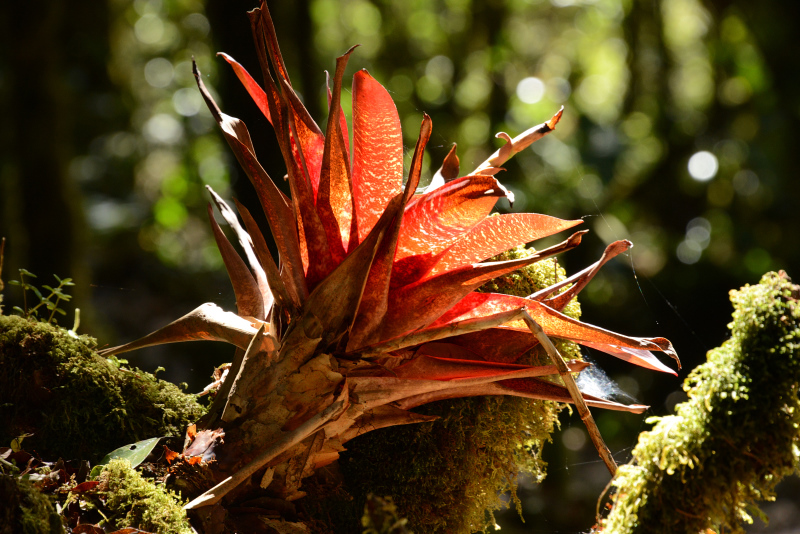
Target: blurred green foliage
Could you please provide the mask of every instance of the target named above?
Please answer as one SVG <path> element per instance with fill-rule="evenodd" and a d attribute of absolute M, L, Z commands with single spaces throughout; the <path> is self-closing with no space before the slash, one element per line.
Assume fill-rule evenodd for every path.
<path fill-rule="evenodd" d="M 139 244 L 143 250 L 154 253 L 166 265 L 188 272 L 218 268 L 222 264 L 206 228 L 204 184 L 211 185 L 222 194 L 227 194 L 229 187 L 228 156 L 196 88 L 191 69 L 193 57 L 213 87 L 217 65 L 212 60 L 209 21 L 200 0 L 161 1 L 135 0 L 114 0 L 110 2 L 112 13 L 110 75 L 120 89 L 130 112 L 130 122 L 127 128 L 105 134 L 93 142 L 98 148 L 97 152 L 74 161 L 75 171 L 96 194 L 87 205 L 88 222 L 99 232 L 108 234 L 135 227 Z M 106 172 L 92 172 L 98 168 L 113 167 L 127 178 L 110 184 Z"/>

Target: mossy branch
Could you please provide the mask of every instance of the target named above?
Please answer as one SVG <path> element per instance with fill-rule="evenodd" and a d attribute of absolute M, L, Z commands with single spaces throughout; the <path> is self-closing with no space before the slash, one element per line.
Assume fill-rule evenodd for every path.
<path fill-rule="evenodd" d="M 612 510 L 599 527 L 605 533 L 649 533 L 700 532 L 707 528 L 728 532 L 743 532 L 741 523 L 752 523 L 751 514 L 763 516 L 756 505 L 757 501 L 774 499 L 774 489 L 781 478 L 796 471 L 800 457 L 800 402 L 797 397 L 800 374 L 800 290 L 783 272 L 766 274 L 759 284 L 730 292 L 734 309 L 730 340 L 708 353 L 707 362 L 694 370 L 683 384 L 690 400 L 676 407 L 676 415 L 649 419 L 657 425 L 641 435 L 631 463 L 620 468 L 613 484 Z"/>

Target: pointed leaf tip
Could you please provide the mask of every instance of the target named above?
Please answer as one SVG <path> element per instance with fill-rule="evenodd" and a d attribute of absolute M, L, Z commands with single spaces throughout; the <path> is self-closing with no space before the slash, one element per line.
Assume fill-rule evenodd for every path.
<path fill-rule="evenodd" d="M 456 142 L 454 143 L 443 161 L 441 173 L 446 183 L 456 179 L 458 176 L 460 168 L 460 163 L 456 152 L 457 148 Z"/>
<path fill-rule="evenodd" d="M 557 113 L 546 123 L 547 127 L 551 129 L 552 130 L 554 130 L 561 118 L 564 110 L 564 106 L 561 106 L 561 107 Z"/>

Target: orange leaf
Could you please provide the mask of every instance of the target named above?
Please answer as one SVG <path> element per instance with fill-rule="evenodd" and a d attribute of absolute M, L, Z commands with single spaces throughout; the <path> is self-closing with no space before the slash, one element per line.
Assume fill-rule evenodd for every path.
<path fill-rule="evenodd" d="M 146 347 L 169 343 L 199 340 L 210 340 L 225 341 L 238 347 L 246 349 L 258 329 L 253 326 L 253 322 L 230 312 L 226 312 L 212 303 L 205 303 L 191 312 L 154 332 L 138 340 L 123 345 L 102 350 L 97 352 L 103 356 L 121 353 Z"/>
<path fill-rule="evenodd" d="M 352 47 L 347 53 L 337 59 L 336 69 L 324 148 L 316 205 L 319 216 L 326 233 L 333 261 L 340 264 L 347 252 L 358 243 L 349 155 L 344 139 L 345 134 L 342 129 L 342 117 L 340 103 L 342 78 L 349 54 L 353 51 Z"/>
<path fill-rule="evenodd" d="M 270 123 L 272 122 L 267 95 L 261 87 L 252 77 L 246 69 L 229 55 L 223 52 L 218 52 L 217 55 L 220 56 L 230 64 L 238 78 L 258 107 Z"/>
<path fill-rule="evenodd" d="M 170 464 L 181 457 L 181 454 L 177 452 L 170 450 L 166 445 L 164 446 L 165 452 L 165 458 L 168 464 Z"/>
<path fill-rule="evenodd" d="M 398 408 L 409 409 L 432 402 L 452 398 L 460 398 L 472 396 L 505 395 L 569 403 L 574 402 L 565 387 L 544 380 L 531 377 L 502 380 L 478 385 L 471 385 L 435 391 L 405 398 L 395 403 Z M 589 406 L 635 413 L 641 413 L 649 407 L 641 405 L 625 405 L 583 393 L 582 395 Z"/>
<path fill-rule="evenodd" d="M 293 210 L 285 196 L 275 185 L 256 159 L 250 136 L 244 123 L 232 117 L 222 114 L 203 82 L 196 64 L 193 64 L 193 72 L 202 96 L 213 116 L 222 130 L 228 143 L 254 186 L 265 213 L 281 256 L 286 259 L 285 266 L 288 273 L 287 277 L 300 295 L 304 298 L 307 294 L 306 284 L 301 267 L 303 263 L 298 238 L 298 231 Z"/>
<path fill-rule="evenodd" d="M 418 352 L 418 356 L 406 363 L 391 370 L 391 376 L 407 379 L 441 380 L 446 381 L 482 377 L 496 377 L 526 369 L 540 369 L 541 376 L 558 374 L 557 368 L 553 365 L 534 367 L 535 366 L 482 361 L 478 360 L 466 360 L 428 356 L 425 352 L 437 352 L 441 349 L 435 345 L 447 345 L 443 343 L 432 343 L 433 346 L 423 345 Z"/>
<path fill-rule="evenodd" d="M 329 273 L 335 265 L 332 260 L 327 236 L 315 207 L 314 192 L 309 181 L 311 169 L 305 165 L 304 154 L 294 141 L 298 135 L 298 124 L 290 113 L 286 125 L 282 125 L 282 129 L 275 132 L 278 136 L 283 138 L 285 146 L 291 147 L 291 154 L 284 153 L 284 158 L 287 164 L 287 172 L 293 206 L 301 242 L 305 243 L 307 254 L 303 259 L 303 267 L 306 272 L 306 282 L 310 290 Z M 291 91 L 291 87 L 284 81 L 284 91 Z M 319 146 L 320 166 L 323 147 L 321 142 Z M 319 171 L 314 175 L 319 178 Z"/>
<path fill-rule="evenodd" d="M 624 240 L 616 241 L 608 245 L 600 259 L 596 263 L 556 284 L 537 292 L 529 297 L 534 300 L 541 300 L 557 291 L 561 288 L 571 284 L 571 288 L 543 302 L 553 309 L 560 311 L 580 292 L 597 273 L 603 265 L 611 259 L 631 248 L 633 245 L 630 241 Z"/>
<path fill-rule="evenodd" d="M 401 190 L 403 177 L 403 142 L 400 120 L 395 105 L 386 89 L 369 75 L 365 69 L 354 74 L 352 90 L 353 108 L 353 159 L 352 176 L 358 224 L 358 235 L 359 241 L 363 240 L 377 221 L 390 199 Z"/>
<path fill-rule="evenodd" d="M 308 298 L 306 309 L 308 314 L 320 323 L 323 330 L 324 343 L 338 342 L 346 332 L 350 330 L 356 315 L 375 254 L 386 235 L 389 225 L 395 218 L 401 207 L 401 199 L 399 195 L 390 202 L 382 216 L 367 237 L 326 279 L 321 282 Z"/>
<path fill-rule="evenodd" d="M 345 152 L 350 158 L 349 135 L 347 120 L 340 105 L 339 112 L 339 126 L 341 129 Z M 326 77 L 326 86 L 329 114 L 330 112 L 331 101 L 333 96 L 330 85 L 330 78 L 327 70 L 325 71 Z"/>
<path fill-rule="evenodd" d="M 501 328 L 490 328 L 481 331 L 458 335 L 447 339 L 448 343 L 466 348 L 479 355 L 481 359 L 498 362 L 514 363 L 524 354 L 538 344 L 538 340 L 528 332 L 522 332 Z"/>
<path fill-rule="evenodd" d="M 427 277 L 486 259 L 517 246 L 557 233 L 580 224 L 582 220 L 564 220 L 540 214 L 516 213 L 498 215 L 486 218 L 460 237 L 437 262 Z"/>
<path fill-rule="evenodd" d="M 245 227 L 251 239 L 254 251 L 263 270 L 272 293 L 280 306 L 290 306 L 299 307 L 301 301 L 293 286 L 284 282 L 284 276 L 281 275 L 262 234 L 257 224 L 246 207 L 234 199 L 239 213 L 245 225 Z M 284 273 L 288 272 L 285 268 Z"/>
<path fill-rule="evenodd" d="M 463 177 L 450 182 L 435 190 L 415 198 L 405 210 L 403 224 L 400 233 L 392 278 L 392 287 L 400 287 L 417 281 L 429 271 L 438 260 L 438 255 L 486 217 L 494 206 L 498 198 L 505 196 L 505 192 L 493 177 L 476 175 Z"/>
<path fill-rule="evenodd" d="M 667 367 L 651 354 L 650 350 L 661 351 L 677 360 L 674 350 L 669 342 L 663 338 L 634 338 L 615 333 L 571 318 L 541 303 L 527 299 L 508 295 L 494 294 L 470 293 L 443 316 L 433 323 L 428 328 L 442 327 L 447 324 L 477 317 L 482 317 L 524 307 L 542 328 L 548 336 L 566 339 L 607 353 L 639 366 L 672 374 L 676 374 L 673 370 Z M 502 326 L 528 334 L 528 328 L 522 320 L 509 323 Z M 481 334 L 473 334 L 473 340 Z M 533 335 L 530 333 L 533 347 Z"/>
<path fill-rule="evenodd" d="M 469 293 L 488 280 L 515 270 L 550 256 L 577 247 L 584 232 L 578 232 L 560 244 L 538 252 L 530 257 L 507 261 L 481 263 L 467 266 L 435 276 L 401 288 L 390 293 L 387 313 L 382 332 L 382 339 L 391 339 L 411 331 L 427 326 L 440 317 Z M 407 313 L 412 309 L 416 313 Z"/>
<path fill-rule="evenodd" d="M 412 197 L 420 179 L 424 150 L 432 132 L 432 121 L 428 115 L 424 113 L 419 136 L 417 141 L 409 175 L 403 194 L 400 208 L 375 255 L 354 323 L 350 333 L 347 350 L 351 351 L 377 341 L 388 307 L 388 302 L 398 238 L 405 208 Z"/>

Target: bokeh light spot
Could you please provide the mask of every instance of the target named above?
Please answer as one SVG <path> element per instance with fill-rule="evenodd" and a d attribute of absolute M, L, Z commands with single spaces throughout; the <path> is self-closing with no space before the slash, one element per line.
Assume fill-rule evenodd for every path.
<path fill-rule="evenodd" d="M 148 141 L 166 144 L 177 144 L 183 137 L 183 127 L 177 119 L 170 115 L 161 113 L 153 116 L 146 122 L 143 131 L 145 137 Z"/>
<path fill-rule="evenodd" d="M 519 99 L 526 104 L 534 104 L 540 101 L 544 96 L 546 88 L 544 82 L 538 78 L 534 77 L 526 77 L 517 84 L 516 93 Z"/>
<path fill-rule="evenodd" d="M 754 194 L 758 191 L 759 185 L 759 177 L 751 170 L 744 169 L 736 173 L 733 178 L 733 187 L 737 193 L 743 196 L 749 196 Z"/>
<path fill-rule="evenodd" d="M 710 152 L 706 151 L 699 151 L 690 157 L 688 164 L 688 172 L 693 179 L 703 182 L 710 180 L 716 176 L 719 166 L 716 156 Z"/>
<path fill-rule="evenodd" d="M 165 58 L 157 57 L 147 62 L 144 68 L 145 79 L 152 87 L 159 88 L 165 88 L 171 83 L 174 77 L 174 69 L 172 63 Z"/>
<path fill-rule="evenodd" d="M 175 92 L 172 98 L 173 107 L 180 115 L 189 117 L 198 114 L 203 104 L 201 94 L 194 88 L 182 88 Z"/>
<path fill-rule="evenodd" d="M 678 246 L 676 250 L 676 255 L 679 261 L 689 265 L 697 263 L 699 261 L 702 254 L 702 248 L 698 242 L 691 240 L 683 240 Z"/>
<path fill-rule="evenodd" d="M 562 441 L 565 447 L 573 451 L 579 451 L 586 443 L 586 436 L 584 430 L 579 427 L 571 427 L 562 432 Z"/>
<path fill-rule="evenodd" d="M 165 27 L 161 18 L 154 14 L 146 14 L 137 21 L 134 26 L 134 32 L 138 40 L 145 44 L 154 44 L 160 41 L 164 35 Z"/>

